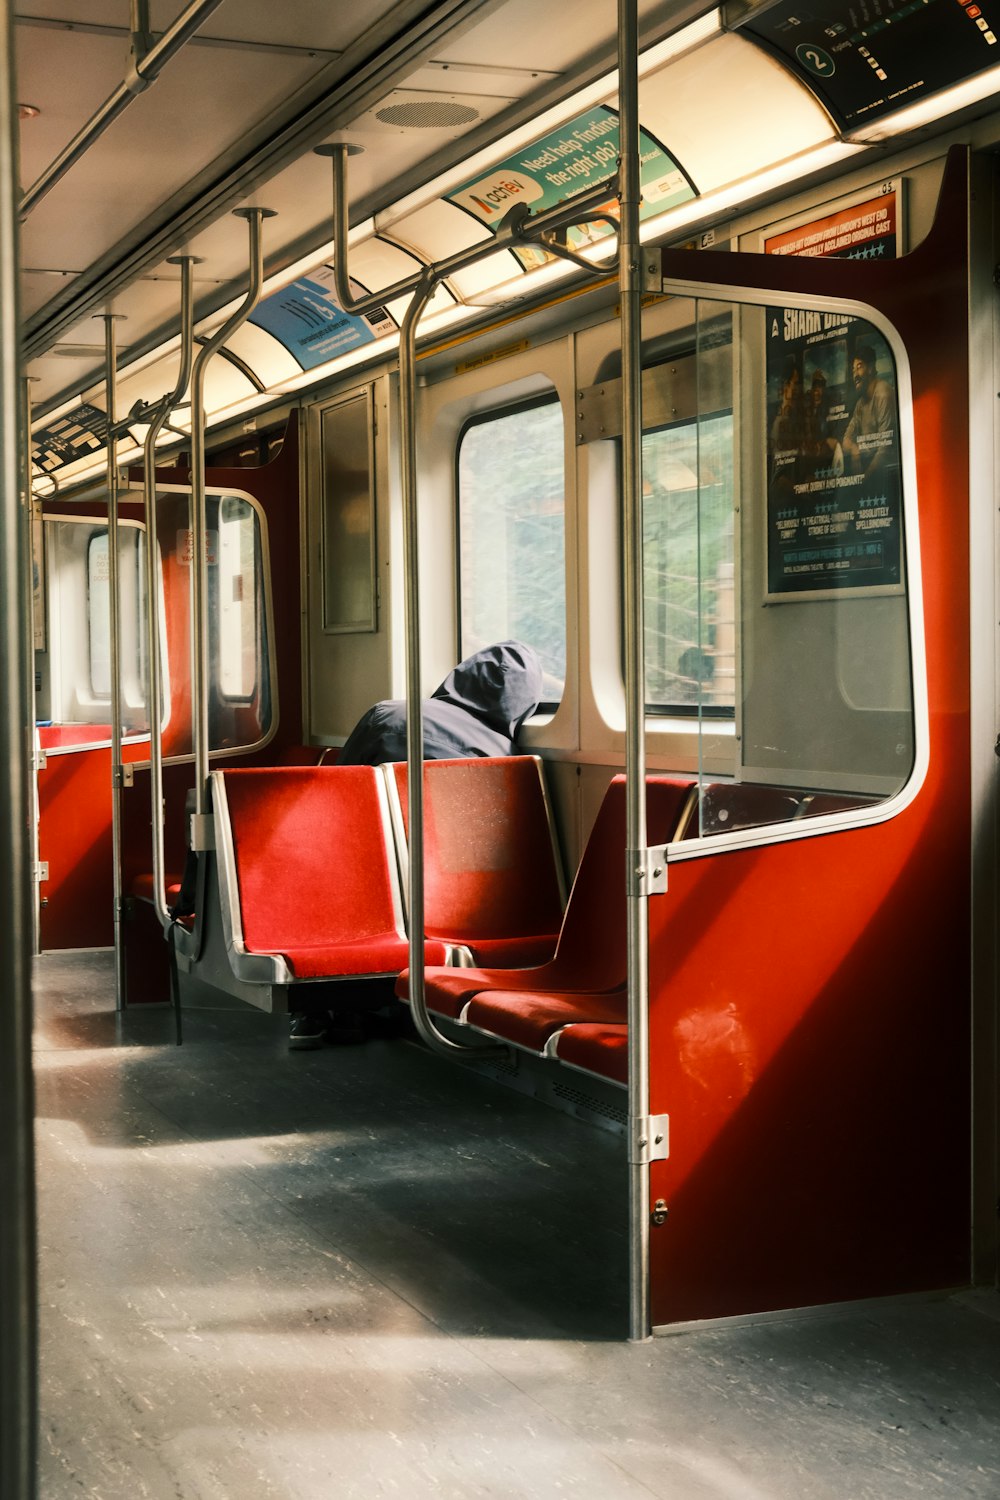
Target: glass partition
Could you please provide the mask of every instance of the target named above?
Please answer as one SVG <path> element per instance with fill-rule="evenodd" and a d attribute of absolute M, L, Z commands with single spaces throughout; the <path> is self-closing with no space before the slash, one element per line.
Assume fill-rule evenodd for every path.
<path fill-rule="evenodd" d="M 661 365 L 667 393 L 646 402 L 647 382 L 657 380 L 658 366 L 644 376 L 644 564 L 646 677 L 649 714 L 694 718 L 699 723 L 698 794 L 683 836 L 691 838 L 795 821 L 877 803 L 902 790 L 917 763 L 917 733 L 905 532 L 904 463 L 908 414 L 899 409 L 906 374 L 898 369 L 890 331 L 835 305 L 791 308 L 676 298 L 672 304 L 675 348 Z M 732 718 L 732 775 L 708 774 L 701 749 L 708 735 L 718 738 L 725 716 Z"/>

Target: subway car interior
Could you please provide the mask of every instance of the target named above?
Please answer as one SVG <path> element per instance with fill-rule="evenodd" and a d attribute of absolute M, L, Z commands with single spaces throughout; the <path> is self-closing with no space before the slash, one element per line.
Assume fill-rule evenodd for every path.
<path fill-rule="evenodd" d="M 2 894 L 8 915 L 0 1009 L 0 1500 L 328 1500 L 362 1496 L 713 1500 L 894 1500 L 1000 1496 L 997 759 L 1000 754 L 1000 0 L 574 0 L 371 0 L 345 11 L 322 0 L 2 0 L 0 256 Z M 499 701 L 523 671 L 532 688 L 516 711 L 467 696 L 470 657 Z M 392 747 L 355 753 L 357 721 L 384 702 Z M 442 712 L 476 720 L 470 740 L 432 741 Z"/>

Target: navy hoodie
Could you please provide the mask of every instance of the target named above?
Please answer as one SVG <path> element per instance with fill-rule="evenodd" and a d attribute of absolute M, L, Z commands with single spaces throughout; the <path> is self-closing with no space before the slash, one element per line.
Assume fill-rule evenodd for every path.
<path fill-rule="evenodd" d="M 500 756 L 514 753 L 516 735 L 523 722 L 535 712 L 542 697 L 542 668 L 535 649 L 519 641 L 506 641 L 479 651 L 452 670 L 429 699 L 422 700 L 424 759 Z M 339 764 L 373 764 L 406 760 L 406 706 L 403 700 L 383 700 L 365 713 L 352 731 L 340 755 Z"/>

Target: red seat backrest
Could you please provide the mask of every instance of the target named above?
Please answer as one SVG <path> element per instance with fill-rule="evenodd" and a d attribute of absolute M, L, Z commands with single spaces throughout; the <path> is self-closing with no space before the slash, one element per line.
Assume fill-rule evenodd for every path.
<path fill-rule="evenodd" d="M 625 776 L 617 775 L 609 785 L 587 844 L 571 891 L 556 953 L 546 983 L 548 987 L 603 989 L 622 984 L 627 970 L 627 927 L 625 881 L 626 815 Z M 650 846 L 669 843 L 675 834 L 692 785 L 690 780 L 651 775 L 647 777 L 647 841 Z"/>
<path fill-rule="evenodd" d="M 558 932 L 562 918 L 562 895 L 540 767 L 534 756 L 427 761 L 424 767 L 425 930 L 427 935 L 462 940 L 528 936 Z M 407 764 L 392 765 L 404 824 L 407 829 Z"/>
<path fill-rule="evenodd" d="M 244 937 L 248 950 L 260 952 L 285 952 L 323 942 L 362 940 L 400 926 L 397 881 L 384 793 L 373 767 L 337 767 L 329 768 L 242 768 L 221 772 L 232 832 Z"/>

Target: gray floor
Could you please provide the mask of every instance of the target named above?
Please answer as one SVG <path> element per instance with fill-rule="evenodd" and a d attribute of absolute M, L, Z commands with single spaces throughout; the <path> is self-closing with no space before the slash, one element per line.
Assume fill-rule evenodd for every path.
<path fill-rule="evenodd" d="M 622 1145 L 401 1041 L 291 1055 L 269 1018 L 241 1010 L 188 1015 L 184 1047 L 171 1045 L 171 1017 L 162 1010 L 114 1018 L 105 954 L 42 959 L 39 963 L 36 1035 L 42 1358 L 42 1500 L 335 1500 L 355 1496 L 717 1500 L 898 1500 L 913 1496 L 1000 1498 L 1000 1310 L 992 1293 L 883 1305 L 761 1325 L 714 1328 L 632 1347 L 620 1340 L 625 1326 Z"/>

